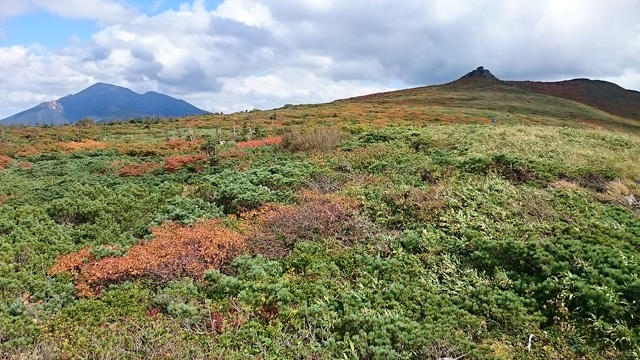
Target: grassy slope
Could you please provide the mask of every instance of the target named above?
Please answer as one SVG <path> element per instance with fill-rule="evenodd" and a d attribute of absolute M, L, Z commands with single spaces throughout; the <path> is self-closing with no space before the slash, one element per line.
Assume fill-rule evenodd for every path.
<path fill-rule="evenodd" d="M 617 85 L 603 81 L 597 81 L 585 79 L 576 79 L 572 80 L 555 82 L 530 82 L 532 81 L 508 82 L 512 85 L 549 95 L 579 102 L 589 105 L 615 115 L 633 120 L 640 121 L 640 92 L 623 89 Z"/>
<path fill-rule="evenodd" d="M 163 123 L 7 130 L 0 152 L 17 160 L 0 172 L 0 346 L 7 354 L 29 358 L 48 353 L 56 357 L 157 358 L 244 358 L 249 355 L 265 358 L 432 358 L 463 355 L 484 359 L 637 358 L 640 348 L 638 309 L 640 258 L 640 206 L 629 199 L 640 198 L 640 142 L 634 123 L 581 104 L 499 85 L 480 88 L 474 86 L 432 87 L 369 96 L 322 105 L 295 106 L 272 111 L 210 116 Z M 202 281 L 173 279 L 169 283 L 132 275 L 131 282 L 116 282 L 94 299 L 78 299 L 72 277 L 45 275 L 57 256 L 90 247 L 95 254 L 118 255 L 99 245 L 118 245 L 123 252 L 148 236 L 150 227 L 167 220 L 185 224 L 238 211 L 238 206 L 257 208 L 271 202 L 290 205 L 261 226 L 276 231 L 276 238 L 257 233 L 248 220 L 227 219 L 226 224 L 252 240 L 287 239 L 288 257 L 270 260 L 246 255 Z M 162 163 L 166 157 L 200 152 L 206 136 L 231 140 L 233 127 L 243 136 L 249 127 L 260 136 L 280 135 L 303 144 L 322 137 L 309 151 L 284 145 L 238 150 L 231 142 L 219 147 L 215 162 L 171 172 L 160 168 L 140 177 L 120 177 L 115 174 L 126 164 L 147 162 Z M 316 203 L 303 195 L 305 189 L 319 189 L 344 200 Z M 338 146 L 324 146 L 333 139 L 327 129 L 338 126 L 344 134 Z M 336 223 L 321 215 L 345 211 Z M 530 333 L 537 337 L 530 353 L 525 349 Z M 257 252 L 274 258 L 271 247 L 258 247 Z M 353 215 L 341 203 L 360 203 Z M 305 128 L 317 131 L 305 140 Z M 178 141 L 193 133 L 195 141 Z M 487 122 L 490 117 L 499 117 L 497 125 Z M 89 138 L 99 143 L 78 143 Z"/>

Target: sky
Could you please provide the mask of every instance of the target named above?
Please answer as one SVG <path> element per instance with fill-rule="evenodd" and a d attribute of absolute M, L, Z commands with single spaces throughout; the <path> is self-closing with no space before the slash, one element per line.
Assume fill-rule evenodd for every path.
<path fill-rule="evenodd" d="M 272 109 L 288 104 L 316 103 L 389 90 L 450 82 L 481 65 L 501 79 L 551 81 L 578 78 L 602 79 L 614 82 L 628 89 L 640 90 L 640 0 L 541 0 L 531 1 L 493 0 L 194 0 L 0 0 L 0 119 L 42 103 L 75 93 L 97 82 L 116 84 L 138 92 L 155 91 L 185 100 L 204 110 L 225 113 L 254 109 Z"/>

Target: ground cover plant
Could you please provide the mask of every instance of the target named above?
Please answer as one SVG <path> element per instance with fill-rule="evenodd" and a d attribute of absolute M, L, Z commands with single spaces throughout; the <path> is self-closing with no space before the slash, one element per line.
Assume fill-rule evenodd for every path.
<path fill-rule="evenodd" d="M 158 121 L 44 128 L 9 127 L 0 149 L 0 354 L 7 359 L 77 358 L 310 359 L 432 359 L 460 357 L 476 359 L 637 359 L 640 353 L 640 139 L 630 121 L 572 104 L 555 116 L 552 110 L 530 108 L 535 100 L 558 107 L 565 102 L 534 94 L 524 106 L 509 110 L 504 101 L 486 110 L 491 93 L 475 97 L 465 109 L 463 98 L 437 107 L 415 104 L 440 101 L 438 88 L 375 96 L 323 105 L 288 106 L 281 109 Z M 486 120 L 493 110 L 504 115 L 497 124 Z M 472 96 L 475 90 L 465 88 L 451 97 Z M 572 110 L 588 121 L 571 121 Z"/>

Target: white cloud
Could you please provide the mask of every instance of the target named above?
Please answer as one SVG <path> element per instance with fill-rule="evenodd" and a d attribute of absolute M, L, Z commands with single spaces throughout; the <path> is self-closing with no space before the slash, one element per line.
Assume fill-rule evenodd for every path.
<path fill-rule="evenodd" d="M 636 0 L 582 0 L 568 1 L 546 0 L 523 4 L 506 0 L 446 0 L 393 2 L 384 0 L 300 0 L 226 0 L 215 9 L 208 8 L 205 1 L 197 0 L 172 10 L 153 15 L 132 15 L 131 7 L 122 1 L 88 0 L 81 4 L 70 0 L 53 2 L 42 0 L 0 0 L 0 17 L 42 9 L 68 17 L 94 16 L 105 23 L 87 44 L 77 42 L 57 51 L 22 47 L 0 48 L 0 75 L 5 92 L 32 95 L 33 102 L 78 91 L 96 81 L 111 82 L 140 91 L 155 90 L 190 101 L 207 110 L 223 111 L 277 107 L 287 103 L 313 103 L 388 89 L 398 82 L 414 86 L 451 81 L 482 64 L 504 80 L 554 80 L 583 77 L 613 80 L 628 88 L 640 90 L 640 28 L 636 18 L 640 10 L 640 2 Z M 0 118 L 24 108 L 24 102 L 0 99 Z"/>
<path fill-rule="evenodd" d="M 251 26 L 257 26 L 264 27 L 273 26 L 274 22 L 269 7 L 256 1 L 246 0 L 237 0 L 235 1 L 226 1 L 219 5 L 214 14 L 222 18 L 231 19 L 245 24 Z"/>

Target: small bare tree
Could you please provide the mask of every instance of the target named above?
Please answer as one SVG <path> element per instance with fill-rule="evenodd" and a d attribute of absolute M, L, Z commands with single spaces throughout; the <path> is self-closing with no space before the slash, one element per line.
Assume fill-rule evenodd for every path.
<path fill-rule="evenodd" d="M 4 126 L 0 126 L 0 142 L 4 143 L 8 143 L 9 142 L 7 136 L 6 138 L 5 128 Z"/>

